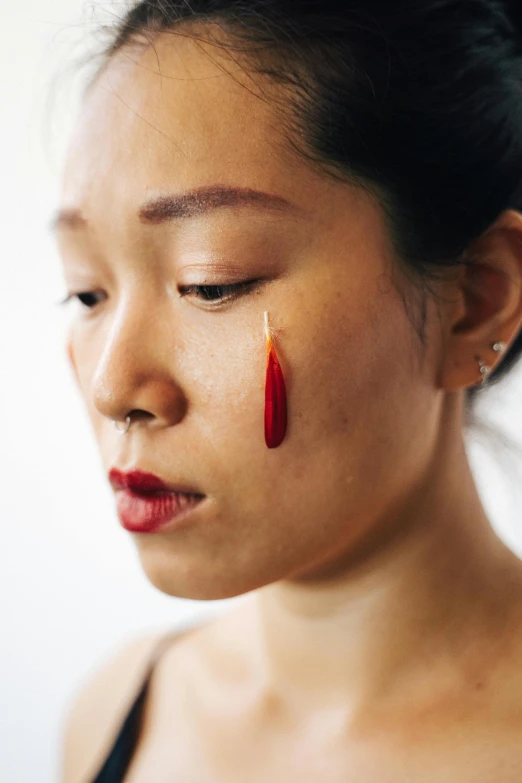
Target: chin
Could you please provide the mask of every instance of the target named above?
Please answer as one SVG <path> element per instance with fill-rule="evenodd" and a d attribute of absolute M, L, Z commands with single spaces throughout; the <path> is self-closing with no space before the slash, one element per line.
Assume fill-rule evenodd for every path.
<path fill-rule="evenodd" d="M 195 559 L 171 551 L 167 553 L 164 548 L 147 546 L 142 544 L 138 547 L 140 561 L 144 574 L 152 585 L 161 592 L 172 597 L 202 601 L 222 600 L 237 597 L 263 586 L 266 582 L 252 581 L 252 574 L 234 572 L 233 566 L 227 562 L 216 562 L 214 557 L 211 561 L 201 557 Z"/>

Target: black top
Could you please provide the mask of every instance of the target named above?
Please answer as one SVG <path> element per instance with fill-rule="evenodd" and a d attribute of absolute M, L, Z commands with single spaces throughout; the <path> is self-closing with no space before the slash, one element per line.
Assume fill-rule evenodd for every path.
<path fill-rule="evenodd" d="M 169 641 L 186 633 L 188 629 L 184 628 L 169 633 L 160 639 L 154 650 L 142 684 L 129 709 L 122 723 L 111 749 L 92 783 L 123 783 L 126 772 L 130 764 L 138 739 L 141 726 L 143 710 L 152 674 L 162 654 L 169 646 Z"/>

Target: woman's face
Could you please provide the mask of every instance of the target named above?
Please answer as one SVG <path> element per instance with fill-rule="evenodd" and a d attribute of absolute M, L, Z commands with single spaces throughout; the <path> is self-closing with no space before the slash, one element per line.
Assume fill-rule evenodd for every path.
<path fill-rule="evenodd" d="M 391 277 L 393 266 L 390 244 L 378 205 L 365 191 L 329 181 L 283 145 L 277 113 L 249 77 L 214 47 L 198 45 L 188 38 L 164 35 L 149 50 L 120 52 L 88 92 L 67 157 L 61 206 L 68 211 L 59 224 L 59 244 L 68 291 L 94 293 L 87 305 L 78 303 L 70 328 L 69 351 L 106 469 L 140 469 L 195 488 L 207 496 L 183 527 L 163 533 L 132 533 L 150 581 L 167 594 L 197 599 L 227 599 L 281 579 L 319 577 L 343 567 L 365 536 L 376 531 L 422 479 L 437 438 L 441 393 L 435 387 L 438 339 L 433 317 L 428 318 L 427 347 L 421 355 L 418 337 Z M 266 350 L 263 317 L 265 309 L 276 332 L 275 343 L 286 382 L 289 427 L 281 446 L 268 450 L 264 438 L 264 397 Z M 265 207 L 261 202 L 216 208 L 183 210 L 143 208 L 155 198 L 218 185 L 248 188 L 279 196 L 294 206 Z M 192 292 L 180 297 L 180 286 L 228 284 L 259 281 L 233 299 L 210 302 Z M 113 425 L 135 409 L 142 412 L 123 437 Z"/>

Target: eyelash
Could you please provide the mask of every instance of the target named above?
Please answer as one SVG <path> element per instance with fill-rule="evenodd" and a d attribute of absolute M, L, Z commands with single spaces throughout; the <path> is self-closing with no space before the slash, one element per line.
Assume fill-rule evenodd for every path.
<path fill-rule="evenodd" d="M 183 297 L 191 293 L 195 293 L 196 297 L 201 298 L 207 302 L 225 302 L 232 301 L 245 294 L 251 293 L 254 285 L 260 282 L 259 280 L 251 280 L 232 284 L 206 285 L 207 284 L 184 286 L 180 287 L 180 297 Z M 81 297 L 94 297 L 94 292 L 69 293 L 66 298 L 57 304 L 64 305 L 76 297 L 89 310 L 93 310 L 95 305 L 90 306 L 81 300 Z M 212 298 L 211 293 L 216 293 L 218 297 Z M 206 294 L 209 297 L 201 296 L 202 293 Z"/>
<path fill-rule="evenodd" d="M 202 299 L 207 302 L 224 302 L 234 300 L 247 293 L 250 293 L 255 284 L 261 281 L 257 280 L 251 280 L 232 284 L 210 285 L 193 285 L 180 287 L 180 297 L 183 297 L 192 292 L 194 292 L 197 297 Z M 214 291 L 218 296 L 214 299 L 210 297 L 201 296 L 202 293 L 210 295 Z"/>
<path fill-rule="evenodd" d="M 65 305 L 72 300 L 76 298 L 89 309 L 93 309 L 93 307 L 90 307 L 83 302 L 81 302 L 81 297 L 90 297 L 94 296 L 94 292 L 79 292 L 77 293 L 72 293 L 68 294 L 65 298 L 58 303 L 58 305 Z"/>

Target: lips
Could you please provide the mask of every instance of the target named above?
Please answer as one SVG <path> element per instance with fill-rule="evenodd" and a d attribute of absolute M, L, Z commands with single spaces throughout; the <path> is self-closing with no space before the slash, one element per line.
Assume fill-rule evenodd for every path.
<path fill-rule="evenodd" d="M 116 468 L 112 468 L 109 473 L 109 480 L 114 489 L 128 489 L 138 493 L 146 494 L 166 492 L 182 494 L 197 495 L 202 495 L 197 488 L 191 487 L 183 482 L 176 482 L 168 483 L 151 473 L 144 472 L 140 470 L 133 470 L 129 472 L 123 472 Z"/>
<path fill-rule="evenodd" d="M 109 472 L 110 483 L 117 492 L 116 502 L 119 519 L 124 528 L 132 532 L 153 532 L 161 529 L 179 527 L 188 516 L 190 511 L 204 499 L 206 496 L 182 482 L 168 483 L 153 474 L 135 470 L 125 473 L 115 468 Z"/>
<path fill-rule="evenodd" d="M 167 525 L 171 527 L 180 527 L 181 519 L 187 517 L 188 512 L 201 502 L 201 496 L 170 493 L 143 495 L 136 494 L 129 490 L 119 491 L 116 502 L 118 514 L 121 523 L 126 530 L 137 533 L 149 533 L 164 529 Z"/>

